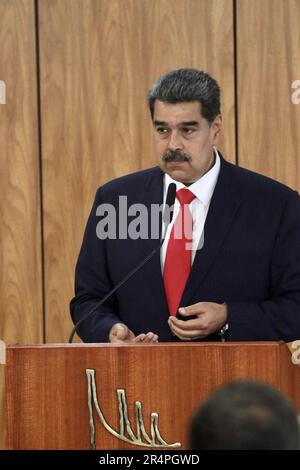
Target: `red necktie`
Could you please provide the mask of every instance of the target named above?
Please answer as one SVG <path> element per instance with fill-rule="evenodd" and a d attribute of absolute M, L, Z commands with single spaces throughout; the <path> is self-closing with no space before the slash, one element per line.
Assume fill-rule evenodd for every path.
<path fill-rule="evenodd" d="M 192 192 L 185 188 L 176 192 L 176 196 L 180 203 L 180 210 L 172 228 L 166 254 L 164 269 L 164 286 L 170 315 L 176 315 L 179 305 L 191 268 L 191 253 L 192 231 L 193 224 L 192 220 L 192 216 L 188 206 L 195 196 Z"/>

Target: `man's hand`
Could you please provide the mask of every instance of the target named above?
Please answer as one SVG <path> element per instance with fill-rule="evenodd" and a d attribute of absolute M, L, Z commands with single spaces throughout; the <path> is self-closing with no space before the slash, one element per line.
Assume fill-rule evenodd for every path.
<path fill-rule="evenodd" d="M 146 334 L 142 334 L 135 336 L 133 332 L 123 323 L 115 323 L 111 329 L 109 335 L 109 341 L 112 343 L 124 344 L 137 343 L 149 343 L 158 342 L 158 336 L 150 331 Z"/>
<path fill-rule="evenodd" d="M 183 340 L 195 340 L 200 338 L 204 338 L 213 333 L 220 330 L 223 327 L 227 320 L 228 313 L 226 304 L 221 304 L 209 302 L 200 302 L 183 308 L 179 308 L 179 313 L 183 316 L 197 315 L 197 318 L 185 321 L 184 320 L 180 320 L 174 316 L 170 316 L 168 322 L 171 330 L 177 337 Z"/>

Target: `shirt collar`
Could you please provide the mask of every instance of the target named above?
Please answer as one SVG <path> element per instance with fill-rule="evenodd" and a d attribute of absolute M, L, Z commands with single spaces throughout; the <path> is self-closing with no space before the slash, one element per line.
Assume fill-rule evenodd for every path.
<path fill-rule="evenodd" d="M 215 158 L 215 162 L 211 169 L 206 173 L 198 180 L 190 185 L 188 188 L 196 197 L 199 200 L 205 205 L 208 205 L 210 201 L 214 191 L 216 185 L 220 170 L 220 158 L 218 152 L 216 148 L 214 148 Z M 165 174 L 164 181 L 164 193 L 166 196 L 166 190 L 171 182 L 176 184 L 176 190 L 178 190 L 186 187 L 183 183 L 177 181 L 172 179 L 168 174 Z"/>

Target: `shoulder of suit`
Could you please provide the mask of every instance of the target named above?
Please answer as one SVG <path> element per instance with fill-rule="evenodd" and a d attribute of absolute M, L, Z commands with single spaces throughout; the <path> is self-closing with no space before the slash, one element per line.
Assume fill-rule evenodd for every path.
<path fill-rule="evenodd" d="M 234 174 L 235 178 L 239 181 L 242 191 L 250 191 L 250 190 L 276 196 L 288 198 L 292 193 L 296 194 L 295 190 L 280 182 L 276 180 L 269 177 L 244 168 L 230 163 L 226 161 L 226 166 L 230 167 L 230 169 Z"/>
<path fill-rule="evenodd" d="M 154 178 L 162 178 L 162 171 L 158 166 L 150 168 L 119 177 L 106 183 L 98 189 L 98 193 L 100 190 L 102 195 L 125 194 L 129 191 L 133 191 L 137 192 L 140 190 L 144 189 L 146 184 Z"/>

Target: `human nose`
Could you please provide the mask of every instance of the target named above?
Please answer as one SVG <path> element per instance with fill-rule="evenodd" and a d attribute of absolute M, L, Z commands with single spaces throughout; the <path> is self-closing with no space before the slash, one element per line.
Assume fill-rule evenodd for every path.
<path fill-rule="evenodd" d="M 178 131 L 174 131 L 172 132 L 171 132 L 168 144 L 168 148 L 171 150 L 183 149 L 183 146 L 182 139 Z"/>

